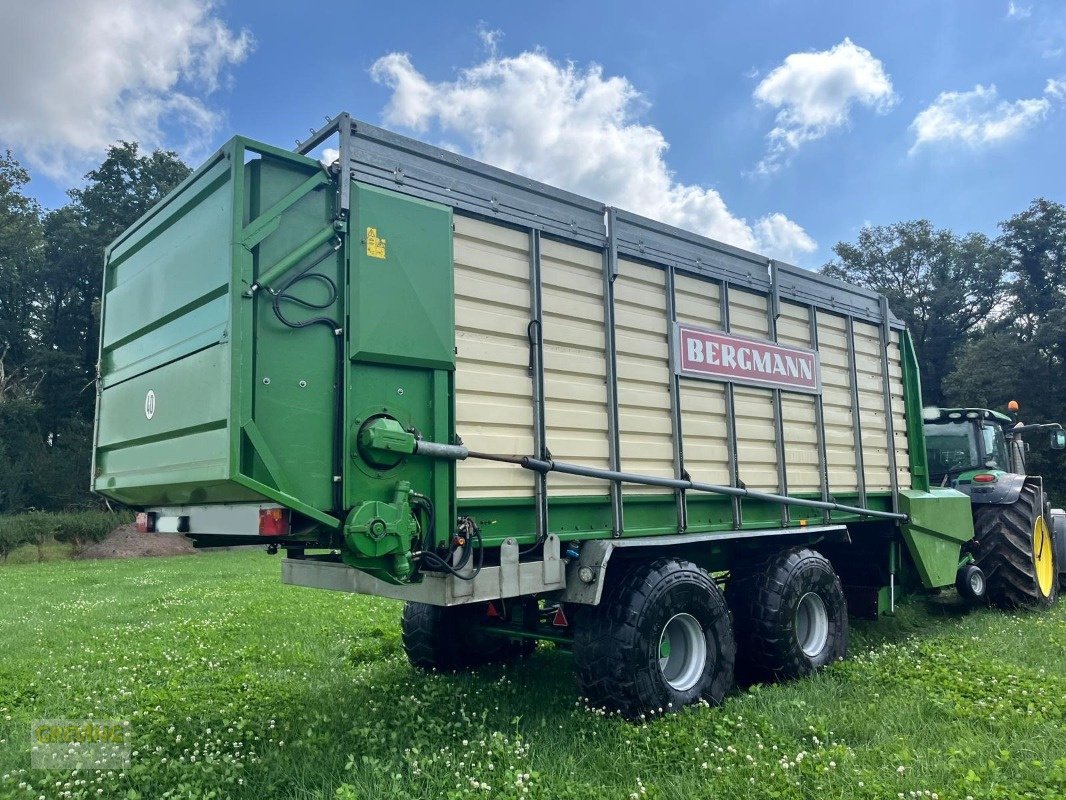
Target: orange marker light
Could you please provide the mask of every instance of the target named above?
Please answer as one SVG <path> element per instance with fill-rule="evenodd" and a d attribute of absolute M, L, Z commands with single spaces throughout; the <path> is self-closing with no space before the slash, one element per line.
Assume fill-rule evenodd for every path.
<path fill-rule="evenodd" d="M 1009 411 L 1014 412 L 1018 412 L 1020 407 L 1019 404 L 1016 400 L 1010 400 L 1007 406 Z"/>

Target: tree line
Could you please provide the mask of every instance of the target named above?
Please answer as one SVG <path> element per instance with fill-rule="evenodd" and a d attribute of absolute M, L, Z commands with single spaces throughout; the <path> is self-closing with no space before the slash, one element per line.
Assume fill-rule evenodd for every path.
<path fill-rule="evenodd" d="M 27 192 L 30 174 L 9 152 L 0 157 L 0 514 L 29 509 L 58 510 L 95 504 L 88 491 L 103 257 L 106 245 L 191 172 L 175 152 L 159 150 L 141 155 L 137 144 L 124 142 L 110 148 L 101 164 L 86 175 L 82 186 L 68 191 L 68 204 L 46 212 Z M 1025 209 L 1001 223 L 997 237 L 939 229 L 926 219 L 862 228 L 855 242 L 839 242 L 823 273 L 884 293 L 912 333 L 919 360 L 925 404 L 1003 408 L 1010 399 L 1020 401 L 1024 422 L 1066 421 L 1066 206 L 1038 198 Z M 1066 456 L 1049 453 L 1037 443 L 1030 454 L 1031 471 L 1045 475 L 1056 503 L 1066 503 Z"/>
<path fill-rule="evenodd" d="M 94 497 L 88 492 L 93 424 L 100 299 L 105 246 L 191 172 L 175 152 L 157 151 L 143 156 L 134 142 L 112 146 L 101 164 L 85 176 L 84 186 L 68 191 L 69 202 L 58 209 L 45 211 L 26 192 L 31 175 L 9 152 L 0 157 L 0 513 L 30 509 L 57 510 L 95 505 Z"/>

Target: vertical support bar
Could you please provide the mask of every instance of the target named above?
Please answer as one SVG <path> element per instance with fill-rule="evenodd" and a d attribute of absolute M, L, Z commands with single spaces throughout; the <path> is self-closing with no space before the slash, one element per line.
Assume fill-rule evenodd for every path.
<path fill-rule="evenodd" d="M 615 338 L 614 299 L 614 281 L 618 273 L 617 245 L 614 233 L 616 226 L 616 213 L 614 208 L 607 209 L 608 238 L 604 252 L 603 291 L 608 431 L 609 443 L 609 461 L 612 470 L 621 471 L 620 456 L 619 423 L 617 379 L 617 358 Z M 610 494 L 613 517 L 613 537 L 620 537 L 624 529 L 624 520 L 621 485 L 618 481 L 611 481 Z"/>
<path fill-rule="evenodd" d="M 881 327 L 881 366 L 888 446 L 888 455 L 889 467 L 891 475 L 890 482 L 892 493 L 892 512 L 898 512 L 899 506 L 899 492 L 891 386 L 890 380 L 889 357 L 892 341 L 890 323 L 890 313 L 887 298 L 881 296 L 880 301 Z"/>
<path fill-rule="evenodd" d="M 340 171 L 338 176 L 339 184 L 339 206 L 338 217 L 344 221 L 348 218 L 350 211 L 351 183 L 351 144 L 352 123 L 350 115 L 346 111 L 338 116 L 339 158 Z"/>
<path fill-rule="evenodd" d="M 676 324 L 677 320 L 675 286 L 675 268 L 671 266 L 666 269 L 666 291 L 667 337 L 670 378 L 670 406 L 675 477 L 682 480 L 688 480 L 684 466 L 680 390 L 680 379 L 677 369 L 677 343 Z M 687 498 L 684 489 L 676 489 L 675 493 L 677 505 L 678 533 L 687 531 Z"/>
<path fill-rule="evenodd" d="M 851 403 L 857 484 L 860 500 L 859 505 L 863 508 L 867 507 L 864 465 L 864 458 L 862 448 L 862 433 L 857 378 L 857 370 L 854 337 L 854 318 L 849 315 L 846 319 L 846 331 L 851 394 Z"/>
<path fill-rule="evenodd" d="M 825 428 L 823 397 L 820 392 L 815 397 L 815 409 L 821 497 L 822 501 L 828 502 L 830 498 L 827 452 Z M 808 306 L 810 347 L 817 352 L 819 348 L 817 313 L 817 308 L 813 304 Z M 823 519 L 827 525 L 830 521 L 830 511 L 826 509 L 823 513 Z"/>
<path fill-rule="evenodd" d="M 921 391 L 920 374 L 912 339 L 905 328 L 901 335 L 901 351 L 903 375 L 905 414 L 907 428 L 908 448 L 911 476 L 911 488 L 926 491 L 930 490 L 930 479 L 922 413 L 923 405 Z"/>
<path fill-rule="evenodd" d="M 735 410 L 735 388 L 733 382 L 726 382 L 725 387 L 726 419 L 728 443 L 728 455 L 730 462 L 730 474 L 731 486 L 740 486 L 738 450 Z M 723 279 L 719 284 L 721 328 L 727 334 L 730 330 L 729 295 L 729 284 Z M 733 495 L 731 499 L 732 507 L 733 525 L 734 529 L 740 529 L 743 520 L 741 501 L 739 497 Z"/>
<path fill-rule="evenodd" d="M 532 386 L 534 451 L 539 459 L 548 459 L 544 399 L 543 332 L 543 309 L 541 275 L 541 232 L 536 229 L 529 229 L 529 252 L 531 319 L 529 327 L 530 367 Z M 535 472 L 535 509 L 537 541 L 544 541 L 548 533 L 547 473 Z"/>
<path fill-rule="evenodd" d="M 778 492 L 783 495 L 788 495 L 787 467 L 785 451 L 782 398 L 780 389 L 772 389 L 772 398 L 774 421 L 775 450 L 777 465 Z M 767 304 L 767 322 L 770 339 L 776 343 L 778 341 L 777 320 L 780 315 L 780 302 L 777 265 L 770 259 L 769 266 L 771 289 Z M 790 508 L 788 504 L 781 504 L 781 525 L 786 528 L 790 522 Z"/>

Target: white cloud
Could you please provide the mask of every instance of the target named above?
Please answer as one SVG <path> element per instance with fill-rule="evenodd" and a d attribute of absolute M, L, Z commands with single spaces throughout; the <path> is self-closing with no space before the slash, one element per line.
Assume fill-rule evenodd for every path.
<path fill-rule="evenodd" d="M 1012 0 L 1008 3 L 1007 18 L 1012 19 L 1028 19 L 1032 14 L 1032 6 L 1022 6 L 1016 3 Z"/>
<path fill-rule="evenodd" d="M 754 226 L 757 237 L 764 245 L 768 251 L 775 253 L 778 257 L 787 261 L 794 261 L 798 254 L 812 252 L 817 249 L 817 244 L 799 225 L 779 212 L 775 212 L 759 220 Z"/>
<path fill-rule="evenodd" d="M 1066 80 L 1062 80 L 1049 78 L 1046 83 L 1044 91 L 1045 95 L 1053 99 L 1060 100 L 1066 100 Z"/>
<path fill-rule="evenodd" d="M 943 92 L 927 107 L 917 114 L 911 125 L 916 139 L 909 152 L 913 153 L 923 146 L 936 143 L 954 143 L 976 148 L 998 144 L 1016 137 L 1043 120 L 1051 106 L 1050 98 L 1060 98 L 1064 85 L 1060 81 L 1049 80 L 1045 89 L 1045 97 L 1009 101 L 1000 99 L 996 86 L 976 85 L 973 90 L 960 92 Z"/>
<path fill-rule="evenodd" d="M 762 250 L 783 258 L 814 251 L 817 244 L 797 225 L 778 213 L 751 224 L 731 213 L 715 188 L 679 182 L 664 160 L 668 145 L 661 131 L 634 119 L 645 101 L 625 77 L 607 76 L 595 65 L 582 69 L 572 63 L 558 64 L 540 50 L 509 57 L 490 56 L 481 63 L 461 71 L 455 81 L 431 82 L 417 70 L 407 54 L 391 53 L 377 60 L 370 71 L 374 79 L 393 90 L 383 114 L 386 124 L 408 128 L 424 133 L 434 126 L 443 135 L 457 138 L 477 158 L 518 173 L 748 249 Z"/>
<path fill-rule="evenodd" d="M 769 174 L 783 167 L 803 144 L 823 137 L 848 123 L 852 107 L 857 104 L 884 114 L 897 102 L 891 80 L 882 63 L 867 50 L 846 39 L 828 50 L 791 54 L 759 83 L 754 91 L 754 97 L 758 102 L 778 110 L 774 127 L 768 135 L 768 151 L 757 167 L 758 173 Z"/>
<path fill-rule="evenodd" d="M 26 158 L 30 164 L 56 179 L 73 179 L 100 158 L 107 146 L 121 139 L 139 141 L 144 147 L 174 146 L 188 157 L 198 157 L 220 122 L 220 115 L 205 99 L 227 79 L 227 68 L 244 60 L 254 45 L 248 31 L 234 32 L 215 14 L 215 0 L 37 0 L 0 4 L 0 100 L 0 140 Z"/>

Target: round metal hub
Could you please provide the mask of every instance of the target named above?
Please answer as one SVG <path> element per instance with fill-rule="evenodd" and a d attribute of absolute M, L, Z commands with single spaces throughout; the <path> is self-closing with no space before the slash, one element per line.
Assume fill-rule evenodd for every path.
<path fill-rule="evenodd" d="M 969 583 L 971 591 L 974 597 L 982 597 L 985 592 L 985 575 L 979 570 L 975 569 L 970 572 L 969 577 Z"/>
<path fill-rule="evenodd" d="M 802 651 L 807 657 L 816 657 L 825 647 L 829 633 L 829 623 L 828 616 L 824 602 L 816 592 L 808 592 L 801 597 L 795 615 L 794 624 L 797 640 Z"/>
<path fill-rule="evenodd" d="M 707 662 L 708 650 L 704 632 L 699 622 L 692 616 L 686 613 L 681 613 L 672 617 L 666 624 L 661 635 L 659 647 L 659 666 L 667 683 L 676 691 L 687 691 L 696 685 L 703 673 Z"/>

